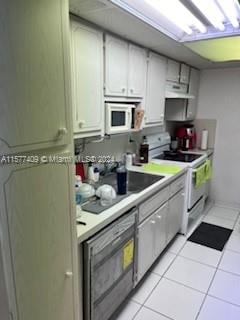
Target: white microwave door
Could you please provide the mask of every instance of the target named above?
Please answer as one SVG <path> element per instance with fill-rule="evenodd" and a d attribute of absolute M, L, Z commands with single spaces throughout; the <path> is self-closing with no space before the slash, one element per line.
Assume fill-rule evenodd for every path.
<path fill-rule="evenodd" d="M 122 128 L 126 126 L 127 124 L 127 114 L 126 110 L 112 110 L 111 113 L 111 128 Z"/>
<path fill-rule="evenodd" d="M 112 108 L 114 107 L 108 109 L 108 118 L 106 124 L 106 133 L 109 134 L 119 133 L 129 131 L 131 128 L 131 124 L 132 118 L 131 109 L 129 108 Z"/>

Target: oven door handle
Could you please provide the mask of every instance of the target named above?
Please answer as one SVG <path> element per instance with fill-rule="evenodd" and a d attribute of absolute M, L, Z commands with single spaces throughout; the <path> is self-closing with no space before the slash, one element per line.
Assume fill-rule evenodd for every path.
<path fill-rule="evenodd" d="M 206 166 L 206 162 L 204 163 L 203 164 L 199 166 L 195 169 L 192 170 L 193 173 L 196 173 L 200 167 L 202 167 Z"/>

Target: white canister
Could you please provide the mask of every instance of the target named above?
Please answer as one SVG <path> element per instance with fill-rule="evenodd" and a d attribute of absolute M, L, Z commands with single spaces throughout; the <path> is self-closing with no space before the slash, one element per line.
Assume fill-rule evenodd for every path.
<path fill-rule="evenodd" d="M 203 131 L 202 129 L 201 142 L 201 150 L 207 150 L 208 146 L 208 130 L 204 129 Z"/>
<path fill-rule="evenodd" d="M 127 153 L 125 156 L 125 165 L 128 170 L 132 165 L 133 163 L 133 154 L 131 153 Z"/>

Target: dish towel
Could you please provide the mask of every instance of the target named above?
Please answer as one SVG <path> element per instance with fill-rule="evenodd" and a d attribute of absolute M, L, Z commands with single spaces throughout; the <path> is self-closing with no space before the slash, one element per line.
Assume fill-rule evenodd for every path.
<path fill-rule="evenodd" d="M 175 175 L 176 174 L 182 170 L 182 168 L 176 165 L 159 164 L 153 163 L 149 163 L 144 165 L 144 171 L 147 172 L 154 172 L 162 174 L 171 174 Z"/>
<path fill-rule="evenodd" d="M 198 189 L 199 188 L 205 183 L 206 179 L 206 163 L 203 164 L 203 165 L 196 169 L 195 176 L 195 187 Z"/>
<path fill-rule="evenodd" d="M 205 178 L 206 180 L 210 180 L 212 177 L 212 165 L 211 160 L 207 160 L 205 164 Z"/>

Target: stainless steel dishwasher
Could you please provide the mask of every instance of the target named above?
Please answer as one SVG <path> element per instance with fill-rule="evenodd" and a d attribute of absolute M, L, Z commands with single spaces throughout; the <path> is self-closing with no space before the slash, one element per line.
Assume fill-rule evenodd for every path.
<path fill-rule="evenodd" d="M 114 312 L 124 300 L 133 288 L 134 284 L 134 267 L 135 245 L 135 234 L 137 209 L 133 208 L 122 217 L 114 222 L 100 233 L 84 243 L 84 320 L 108 320 Z"/>

